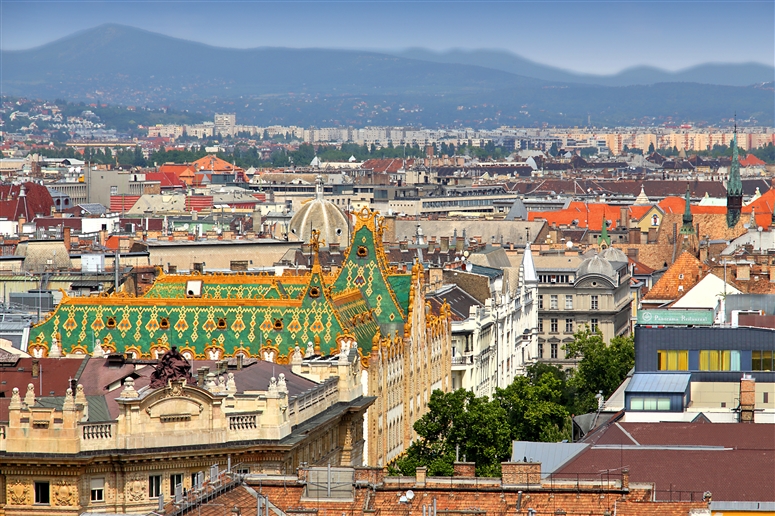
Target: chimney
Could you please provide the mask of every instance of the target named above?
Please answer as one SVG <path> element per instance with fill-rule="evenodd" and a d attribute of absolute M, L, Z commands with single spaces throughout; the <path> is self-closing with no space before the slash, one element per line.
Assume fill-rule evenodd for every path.
<path fill-rule="evenodd" d="M 99 244 L 104 247 L 106 243 L 107 237 L 107 230 L 103 229 L 99 231 Z"/>
<path fill-rule="evenodd" d="M 384 217 L 383 226 L 383 242 L 388 243 L 394 243 L 396 240 L 396 215 L 388 215 Z"/>
<path fill-rule="evenodd" d="M 468 477 L 472 478 L 476 476 L 475 473 L 475 462 L 453 462 L 453 477 Z"/>
<path fill-rule="evenodd" d="M 532 484 L 539 485 L 541 481 L 541 462 L 502 462 L 502 483 L 505 485 L 528 485 Z"/>
<path fill-rule="evenodd" d="M 462 254 L 462 253 L 464 249 L 464 245 L 465 243 L 463 238 L 462 238 L 457 237 L 455 241 L 455 249 L 457 254 Z"/>
<path fill-rule="evenodd" d="M 629 469 L 623 469 L 622 472 L 622 476 L 621 487 L 623 491 L 629 491 Z"/>
<path fill-rule="evenodd" d="M 71 228 L 69 227 L 64 227 L 63 230 L 63 238 L 65 247 L 69 250 L 71 247 Z"/>
<path fill-rule="evenodd" d="M 425 485 L 427 476 L 427 467 L 423 466 L 422 467 L 418 467 L 417 466 L 415 475 L 416 479 L 416 484 L 419 485 Z"/>
<path fill-rule="evenodd" d="M 24 225 L 26 222 L 26 218 L 22 215 L 21 215 L 18 220 L 18 234 L 20 237 L 23 233 L 23 229 Z"/>
<path fill-rule="evenodd" d="M 635 227 L 636 228 L 630 228 L 628 232 L 628 243 L 633 244 L 640 244 L 641 242 L 641 233 L 639 228 Z"/>
<path fill-rule="evenodd" d="M 628 216 L 629 209 L 627 206 L 624 206 L 620 207 L 620 227 L 623 229 L 628 229 L 629 225 L 629 214 Z"/>
<path fill-rule="evenodd" d="M 755 403 L 755 396 L 756 392 L 755 385 L 755 378 L 747 374 L 744 374 L 740 381 L 739 413 L 738 414 L 739 422 L 744 423 L 754 423 Z"/>
<path fill-rule="evenodd" d="M 444 236 L 440 237 L 440 251 L 443 253 L 448 253 L 449 249 L 450 240 L 449 236 Z"/>

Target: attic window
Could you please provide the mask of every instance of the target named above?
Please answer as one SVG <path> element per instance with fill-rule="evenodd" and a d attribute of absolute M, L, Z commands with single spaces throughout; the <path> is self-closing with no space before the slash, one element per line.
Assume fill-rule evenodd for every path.
<path fill-rule="evenodd" d="M 169 322 L 168 318 L 164 317 L 163 316 L 160 320 L 159 327 L 163 330 L 165 330 L 169 329 Z"/>
<path fill-rule="evenodd" d="M 106 323 L 106 327 L 109 329 L 114 329 L 116 326 L 116 319 L 113 317 L 108 317 Z"/>
<path fill-rule="evenodd" d="M 226 328 L 227 327 L 225 318 L 219 318 L 217 322 L 217 328 L 220 330 L 225 330 Z"/>
<path fill-rule="evenodd" d="M 201 297 L 202 293 L 202 288 L 203 282 L 200 280 L 190 280 L 186 282 L 186 297 Z"/>
<path fill-rule="evenodd" d="M 357 256 L 363 258 L 364 258 L 368 256 L 368 250 L 366 246 L 358 246 L 357 251 Z"/>
<path fill-rule="evenodd" d="M 281 318 L 279 318 L 274 320 L 274 325 L 273 323 L 274 330 L 278 331 L 282 331 L 283 327 L 283 322 Z"/>
<path fill-rule="evenodd" d="M 320 296 L 320 291 L 319 287 L 315 286 L 311 286 L 309 290 L 309 296 L 313 298 L 316 298 Z"/>

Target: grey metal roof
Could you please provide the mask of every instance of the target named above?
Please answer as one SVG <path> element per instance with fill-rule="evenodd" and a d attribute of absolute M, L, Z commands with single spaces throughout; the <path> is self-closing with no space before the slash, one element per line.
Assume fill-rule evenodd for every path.
<path fill-rule="evenodd" d="M 492 279 L 499 277 L 503 275 L 503 271 L 500 269 L 474 264 L 473 263 L 471 271 L 475 274 L 483 275 L 488 277 Z"/>
<path fill-rule="evenodd" d="M 525 458 L 529 462 L 541 463 L 541 475 L 545 477 L 555 472 L 589 446 L 587 443 L 553 443 L 518 441 L 513 441 L 511 462 L 523 462 Z"/>
<path fill-rule="evenodd" d="M 111 421 L 112 419 L 104 396 L 86 395 L 89 413 L 88 422 L 100 422 Z M 36 404 L 42 407 L 62 410 L 65 398 L 62 396 L 44 396 L 36 398 Z"/>
<path fill-rule="evenodd" d="M 691 373 L 635 373 L 624 392 L 634 392 L 641 393 L 645 392 L 664 393 L 685 393 L 691 378 Z"/>
<path fill-rule="evenodd" d="M 78 207 L 90 214 L 103 214 L 108 213 L 107 208 L 101 204 L 97 203 L 83 203 L 78 205 Z"/>

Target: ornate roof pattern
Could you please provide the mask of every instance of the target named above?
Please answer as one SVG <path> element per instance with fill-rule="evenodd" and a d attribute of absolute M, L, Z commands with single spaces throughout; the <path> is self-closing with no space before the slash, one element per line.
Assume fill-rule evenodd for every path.
<path fill-rule="evenodd" d="M 218 359 L 236 354 L 265 357 L 266 352 L 279 363 L 286 361 L 297 345 L 303 349 L 313 344 L 315 351 L 325 353 L 337 349 L 336 335 L 352 335 L 357 341 L 361 353 L 367 357 L 380 324 L 406 323 L 413 276 L 388 268 L 382 246 L 382 226 L 374 213 L 366 209 L 358 213 L 352 243 L 337 275 L 325 275 L 316 259 L 310 271 L 288 271 L 282 276 L 263 274 L 202 274 L 160 275 L 146 294 L 140 297 L 119 294 L 96 297 L 65 297 L 54 312 L 45 320 L 31 329 L 30 353 L 45 356 L 54 341 L 67 353 L 91 353 L 97 339 L 105 352 L 127 352 L 139 357 L 159 357 L 174 345 L 187 358 Z M 316 254 L 318 249 L 318 232 L 314 233 L 311 245 Z"/>

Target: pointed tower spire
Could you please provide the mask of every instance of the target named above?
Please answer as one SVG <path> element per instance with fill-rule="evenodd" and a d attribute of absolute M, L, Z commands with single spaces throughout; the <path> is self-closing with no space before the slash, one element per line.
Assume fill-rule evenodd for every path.
<path fill-rule="evenodd" d="M 693 217 L 691 212 L 690 195 L 690 187 L 687 183 L 685 198 L 685 210 L 682 219 L 683 224 L 680 230 L 680 234 L 689 235 L 695 233 L 693 222 Z"/>
<path fill-rule="evenodd" d="M 607 226 L 607 222 L 605 218 L 605 214 L 603 214 L 601 233 L 600 237 L 598 239 L 598 245 L 601 249 L 605 249 L 611 247 L 611 240 L 608 234 Z"/>
<path fill-rule="evenodd" d="M 732 144 L 732 159 L 727 186 L 727 224 L 729 228 L 733 227 L 739 222 L 742 205 L 743 189 L 740 173 L 740 168 L 737 143 L 737 136 L 736 119 Z"/>

